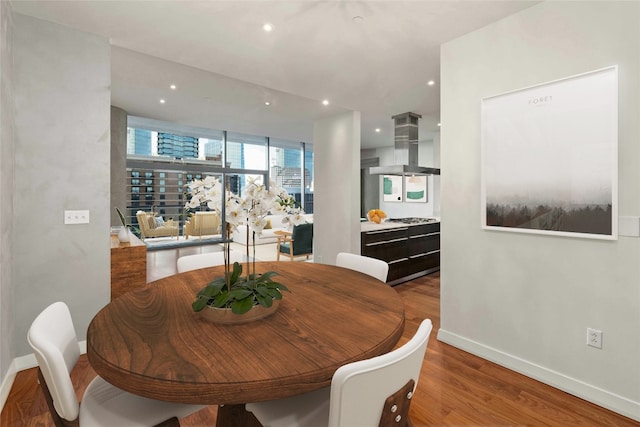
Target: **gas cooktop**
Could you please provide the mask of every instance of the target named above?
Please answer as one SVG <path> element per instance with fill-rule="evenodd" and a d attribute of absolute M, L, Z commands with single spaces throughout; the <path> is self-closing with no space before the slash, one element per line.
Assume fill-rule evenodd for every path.
<path fill-rule="evenodd" d="M 433 218 L 408 217 L 404 218 L 389 218 L 385 221 L 388 222 L 400 223 L 409 224 L 421 224 L 426 223 L 437 222 L 437 219 Z"/>

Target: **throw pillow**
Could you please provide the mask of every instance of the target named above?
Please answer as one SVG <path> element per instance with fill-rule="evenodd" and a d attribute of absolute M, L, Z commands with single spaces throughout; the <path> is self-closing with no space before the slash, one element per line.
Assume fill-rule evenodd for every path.
<path fill-rule="evenodd" d="M 265 224 L 264 229 L 272 229 L 271 219 L 267 219 Z"/>
<path fill-rule="evenodd" d="M 156 217 L 155 218 L 156 224 L 159 228 L 160 227 L 164 226 L 164 221 L 162 217 L 160 216 Z"/>

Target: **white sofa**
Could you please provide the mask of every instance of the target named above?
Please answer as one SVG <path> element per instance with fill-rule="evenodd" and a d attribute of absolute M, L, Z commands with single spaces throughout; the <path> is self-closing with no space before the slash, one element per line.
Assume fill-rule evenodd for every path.
<path fill-rule="evenodd" d="M 278 215 L 268 215 L 264 218 L 269 221 L 271 225 L 271 229 L 264 229 L 261 235 L 256 233 L 255 238 L 255 245 L 273 243 L 277 243 L 277 236 L 274 232 L 278 230 L 291 231 L 291 229 L 288 225 L 284 225 L 281 221 L 283 217 Z M 247 244 L 247 228 L 245 224 L 244 226 L 239 226 L 237 230 L 233 234 L 233 241 L 245 245 Z M 307 222 L 313 222 L 313 214 L 305 214 L 304 217 Z M 252 230 L 249 226 L 249 244 L 252 245 Z"/>

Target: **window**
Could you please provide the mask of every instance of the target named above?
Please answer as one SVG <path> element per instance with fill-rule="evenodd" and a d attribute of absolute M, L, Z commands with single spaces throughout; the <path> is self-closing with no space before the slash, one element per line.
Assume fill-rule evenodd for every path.
<path fill-rule="evenodd" d="M 223 141 L 223 132 L 219 132 L 218 136 L 207 138 L 199 138 L 199 159 L 214 162 L 217 164 L 222 165 Z"/>
<path fill-rule="evenodd" d="M 313 153 L 307 150 L 310 146 L 304 143 L 272 138 L 270 139 L 269 166 L 270 180 L 286 190 L 307 213 L 313 213 L 313 193 L 311 184 L 312 180 Z"/>
<path fill-rule="evenodd" d="M 226 159 L 227 163 L 231 168 L 255 170 L 267 170 L 267 138 L 244 134 L 229 132 L 227 134 L 227 154 Z"/>
<path fill-rule="evenodd" d="M 313 213 L 313 158 L 312 145 L 299 142 L 232 132 L 198 128 L 190 128 L 142 118 L 130 116 L 128 120 L 127 137 L 127 169 L 129 178 L 126 191 L 129 201 L 126 214 L 129 223 L 136 224 L 135 214 L 138 210 L 153 211 L 167 218 L 174 219 L 181 227 L 185 221 L 186 186 L 192 179 L 201 179 L 208 175 L 217 176 L 225 181 L 225 187 L 235 194 L 243 196 L 249 177 L 263 183 L 268 179 L 287 190 L 307 213 Z M 228 168 L 234 169 L 233 173 L 225 172 Z"/>
<path fill-rule="evenodd" d="M 313 204 L 314 196 L 313 198 L 314 180 L 314 158 L 313 154 L 312 145 L 308 144 L 304 144 L 304 163 L 305 175 L 307 170 L 309 173 L 309 180 L 305 179 L 304 188 L 304 209 L 306 213 L 313 213 Z"/>

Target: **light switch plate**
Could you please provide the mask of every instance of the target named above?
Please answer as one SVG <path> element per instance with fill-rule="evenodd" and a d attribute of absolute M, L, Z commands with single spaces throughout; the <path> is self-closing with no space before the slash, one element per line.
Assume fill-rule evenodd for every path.
<path fill-rule="evenodd" d="M 90 221 L 90 217 L 89 210 L 64 210 L 64 224 L 88 224 Z"/>

